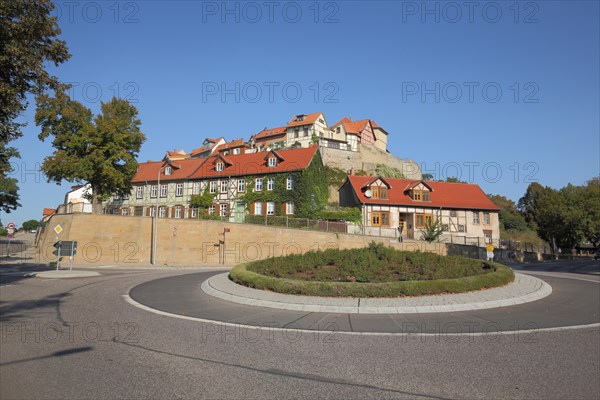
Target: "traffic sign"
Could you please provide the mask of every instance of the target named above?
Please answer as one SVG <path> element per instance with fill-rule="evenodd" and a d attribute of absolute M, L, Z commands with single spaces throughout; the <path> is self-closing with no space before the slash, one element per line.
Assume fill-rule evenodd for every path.
<path fill-rule="evenodd" d="M 13 232 L 16 228 L 16 225 L 15 224 L 11 222 L 12 223 L 7 224 L 6 228 L 9 230 L 11 230 L 12 228 Z"/>
<path fill-rule="evenodd" d="M 12 233 L 8 233 L 8 236 L 7 236 L 9 240 L 13 238 L 13 234 Z"/>
<path fill-rule="evenodd" d="M 57 241 L 53 246 L 57 249 L 53 251 L 53 255 L 60 256 L 73 256 L 77 254 L 77 241 Z"/>
<path fill-rule="evenodd" d="M 53 229 L 58 236 L 61 233 L 63 229 L 60 224 L 57 224 Z"/>
<path fill-rule="evenodd" d="M 12 228 L 8 228 L 7 231 L 8 234 L 11 235 L 14 233 L 14 229 Z"/>

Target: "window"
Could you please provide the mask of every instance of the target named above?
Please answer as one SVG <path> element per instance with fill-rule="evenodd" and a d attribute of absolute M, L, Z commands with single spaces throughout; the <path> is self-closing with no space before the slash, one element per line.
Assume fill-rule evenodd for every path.
<path fill-rule="evenodd" d="M 134 215 L 137 216 L 143 216 L 143 207 L 139 206 L 136 206 L 134 209 Z"/>
<path fill-rule="evenodd" d="M 267 202 L 267 215 L 274 215 L 275 211 L 275 203 L 273 202 Z"/>
<path fill-rule="evenodd" d="M 307 126 L 306 125 L 303 129 L 303 136 L 306 137 L 308 136 L 308 131 L 309 131 Z"/>
<path fill-rule="evenodd" d="M 153 198 L 156 198 L 157 196 L 157 185 L 152 185 L 151 190 L 151 196 L 149 197 Z"/>
<path fill-rule="evenodd" d="M 233 150 L 233 154 L 235 155 L 240 154 L 240 148 L 234 148 Z"/>
<path fill-rule="evenodd" d="M 220 192 L 223 193 L 227 193 L 228 185 L 228 181 L 226 180 L 221 180 L 220 183 Z"/>
<path fill-rule="evenodd" d="M 164 173 L 165 175 L 170 176 L 172 172 L 172 170 L 170 166 L 168 166 L 167 168 L 166 166 Z"/>
<path fill-rule="evenodd" d="M 136 189 L 136 197 L 137 199 L 141 199 L 143 198 L 144 188 L 143 186 L 138 186 Z"/>
<path fill-rule="evenodd" d="M 168 185 L 161 185 L 160 192 L 160 196 L 161 198 L 165 198 L 167 197 Z"/>
<path fill-rule="evenodd" d="M 294 180 L 293 182 L 293 177 L 289 176 L 288 175 L 286 182 L 286 189 L 288 190 L 292 190 L 293 188 Z"/>
<path fill-rule="evenodd" d="M 336 129 L 336 133 L 338 133 L 339 134 L 341 130 L 340 126 L 339 125 Z"/>
<path fill-rule="evenodd" d="M 389 212 L 385 212 L 380 211 L 376 212 L 373 212 L 371 216 L 371 222 L 373 226 L 389 226 Z"/>
<path fill-rule="evenodd" d="M 472 218 L 473 224 L 479 224 L 480 222 L 480 217 L 479 212 L 473 212 L 473 220 Z"/>
<path fill-rule="evenodd" d="M 240 192 L 245 192 L 245 179 L 238 179 L 237 186 L 237 191 Z"/>
<path fill-rule="evenodd" d="M 182 208 L 181 206 L 176 206 L 175 209 L 175 218 L 181 218 L 181 214 Z"/>
<path fill-rule="evenodd" d="M 208 214 L 214 214 L 216 209 L 216 208 L 214 204 L 213 204 L 209 206 L 208 210 Z"/>
<path fill-rule="evenodd" d="M 431 224 L 433 220 L 433 216 L 430 214 L 417 214 L 416 217 L 416 227 L 419 228 L 423 228 L 427 226 L 425 225 Z"/>
<path fill-rule="evenodd" d="M 217 183 L 216 181 L 210 181 L 209 186 L 209 192 L 214 194 L 215 192 L 216 194 L 216 189 Z"/>
<path fill-rule="evenodd" d="M 425 190 L 413 190 L 413 200 L 418 201 L 430 201 L 429 192 Z"/>
<path fill-rule="evenodd" d="M 128 208 L 123 208 L 121 211 L 123 216 L 127 216 L 128 214 Z"/>
<path fill-rule="evenodd" d="M 371 188 L 372 194 L 372 198 L 381 199 L 387 199 L 387 187 L 372 186 Z"/>
<path fill-rule="evenodd" d="M 490 213 L 486 212 L 484 212 L 483 215 L 483 222 L 485 225 L 489 225 L 490 223 Z"/>
<path fill-rule="evenodd" d="M 156 208 L 154 207 L 150 207 L 150 216 L 153 217 L 156 215 Z"/>
<path fill-rule="evenodd" d="M 262 215 L 262 202 L 258 202 L 254 203 L 254 214 L 257 215 Z"/>
<path fill-rule="evenodd" d="M 272 167 L 270 168 L 276 167 L 277 163 L 277 159 L 274 157 L 270 157 L 268 160 L 268 167 Z"/>
<path fill-rule="evenodd" d="M 227 215 L 227 204 L 220 204 L 220 216 L 222 217 L 226 217 Z"/>
<path fill-rule="evenodd" d="M 464 234 L 465 230 L 465 225 L 460 225 L 459 223 L 458 228 L 458 232 L 463 232 Z"/>
<path fill-rule="evenodd" d="M 255 185 L 255 191 L 262 191 L 263 187 L 263 178 L 256 178 Z"/>
<path fill-rule="evenodd" d="M 319 118 L 318 121 L 323 124 L 325 124 L 325 121 L 321 118 Z"/>
<path fill-rule="evenodd" d="M 445 232 L 449 232 L 449 225 L 447 224 L 443 224 L 442 226 L 442 230 Z"/>
<path fill-rule="evenodd" d="M 198 209 L 196 208 L 192 208 L 191 211 L 191 218 L 197 218 L 198 216 Z"/>
<path fill-rule="evenodd" d="M 176 186 L 176 196 L 179 197 L 183 196 L 183 183 L 177 183 Z"/>
<path fill-rule="evenodd" d="M 119 214 L 119 210 L 118 208 L 114 208 L 112 211 L 113 216 L 114 215 L 118 215 Z"/>
<path fill-rule="evenodd" d="M 268 178 L 267 183 L 267 190 L 270 191 L 274 190 L 275 181 L 274 178 Z"/>
<path fill-rule="evenodd" d="M 199 194 L 200 192 L 200 182 L 193 182 L 192 187 L 192 193 L 195 194 Z"/>
<path fill-rule="evenodd" d="M 286 214 L 291 215 L 293 215 L 295 213 L 294 204 L 293 202 L 286 202 Z"/>
<path fill-rule="evenodd" d="M 450 217 L 456 217 L 457 215 L 457 214 L 456 210 L 451 210 L 450 213 Z"/>
<path fill-rule="evenodd" d="M 295 127 L 297 128 L 294 128 L 294 138 L 298 138 L 299 136 L 299 128 Z"/>
<path fill-rule="evenodd" d="M 223 166 L 224 166 L 222 162 L 218 162 L 217 164 L 216 162 L 216 171 L 220 172 L 223 171 Z"/>
<path fill-rule="evenodd" d="M 486 243 L 491 244 L 492 244 L 492 231 L 490 230 L 484 230 L 483 233 L 484 233 L 485 241 Z"/>
<path fill-rule="evenodd" d="M 296 119 L 299 123 L 300 122 L 304 121 L 304 115 L 298 115 Z"/>
<path fill-rule="evenodd" d="M 162 206 L 159 209 L 159 218 L 164 218 L 166 215 L 166 207 Z"/>

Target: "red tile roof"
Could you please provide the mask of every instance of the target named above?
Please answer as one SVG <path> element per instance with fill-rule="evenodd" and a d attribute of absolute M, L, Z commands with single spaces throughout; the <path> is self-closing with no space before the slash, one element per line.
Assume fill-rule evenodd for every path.
<path fill-rule="evenodd" d="M 299 126 L 313 124 L 318 118 L 318 117 L 322 115 L 322 112 L 316 112 L 318 113 L 306 114 L 299 114 L 293 117 L 288 124 L 288 127 L 295 126 Z M 299 115 L 305 116 L 304 117 L 302 121 L 298 121 L 297 119 Z"/>
<path fill-rule="evenodd" d="M 208 158 L 192 158 L 170 162 L 170 164 L 163 161 L 141 163 L 138 165 L 138 169 L 132 180 L 132 183 L 142 183 L 148 181 L 157 181 L 158 173 L 160 168 L 167 165 L 172 165 L 172 173 L 168 176 L 164 174 L 164 168 L 161 172 L 160 181 L 166 181 L 181 180 L 186 178 L 205 162 Z"/>
<path fill-rule="evenodd" d="M 43 211 L 43 216 L 47 216 L 52 215 L 56 213 L 56 209 L 50 208 L 44 208 Z"/>
<path fill-rule="evenodd" d="M 266 128 L 262 131 L 252 137 L 256 140 L 265 139 L 275 137 L 281 135 L 285 135 L 287 127 L 283 126 L 284 127 L 280 127 L 269 129 Z"/>
<path fill-rule="evenodd" d="M 332 125 L 330 129 L 333 129 L 340 125 L 344 125 L 344 127 L 347 133 L 355 134 L 360 136 L 363 129 L 364 130 L 368 123 L 371 123 L 372 128 L 379 127 L 374 121 L 367 119 L 352 121 L 352 118 L 344 117 L 339 121 L 333 125 Z"/>
<path fill-rule="evenodd" d="M 193 150 L 190 153 L 191 157 L 201 153 L 209 151 L 214 148 L 217 142 L 225 138 L 221 137 L 220 137 L 216 139 L 208 138 L 205 139 L 205 142 L 209 142 L 213 144 L 205 149 L 204 146 Z"/>
<path fill-rule="evenodd" d="M 434 208 L 476 209 L 497 211 L 501 209 L 493 203 L 485 194 L 479 186 L 475 184 L 440 182 L 434 181 L 422 181 L 432 189 L 430 196 L 430 201 L 426 202 L 422 201 L 413 201 L 409 195 L 408 190 L 420 181 L 392 178 L 383 178 L 391 187 L 388 191 L 388 199 L 379 199 L 367 198 L 364 194 L 362 188 L 369 183 L 377 179 L 377 177 L 361 176 L 350 175 L 347 180 L 351 185 L 360 202 L 368 204 L 380 204 L 427 207 Z"/>
<path fill-rule="evenodd" d="M 301 170 L 305 169 L 310 163 L 317 150 L 317 146 L 312 146 L 307 148 L 302 148 L 283 150 L 279 150 L 275 153 L 281 157 L 281 161 L 274 167 L 268 167 L 267 162 L 265 159 L 266 152 L 259 152 L 246 154 L 232 155 L 228 155 L 227 160 L 233 164 L 228 166 L 222 171 L 216 171 L 215 166 L 213 161 L 216 156 L 209 157 L 206 162 L 191 175 L 188 179 L 198 179 L 223 176 L 235 176 L 287 172 Z"/>
<path fill-rule="evenodd" d="M 339 125 L 349 122 L 351 122 L 351 118 L 345 117 L 343 118 L 330 127 L 332 129 L 338 126 Z"/>
<path fill-rule="evenodd" d="M 215 152 L 219 152 L 239 147 L 243 147 L 245 146 L 247 147 L 243 139 L 236 139 L 224 144 L 218 146 L 215 150 Z"/>
<path fill-rule="evenodd" d="M 369 120 L 364 119 L 366 120 L 353 121 L 349 122 L 345 122 L 344 125 L 347 133 L 353 133 L 359 135 L 366 127 L 369 122 Z"/>

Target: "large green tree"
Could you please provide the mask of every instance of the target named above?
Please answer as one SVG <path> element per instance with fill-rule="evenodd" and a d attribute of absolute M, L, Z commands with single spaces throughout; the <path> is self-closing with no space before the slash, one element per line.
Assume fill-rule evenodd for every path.
<path fill-rule="evenodd" d="M 132 189 L 131 180 L 136 172 L 138 166 L 136 158 L 145 138 L 139 127 L 141 123 L 137 116 L 138 110 L 126 100 L 115 98 L 106 103 L 101 103 L 101 113 L 94 117 L 91 111 L 78 102 L 72 100 L 63 93 L 55 97 L 43 94 L 37 99 L 38 107 L 35 118 L 36 122 L 42 129 L 39 138 L 44 141 L 51 134 L 54 138 L 52 144 L 55 149 L 52 155 L 45 158 L 41 168 L 49 181 L 59 183 L 63 180 L 71 182 L 86 182 L 91 185 L 92 193 L 91 200 L 93 204 L 98 204 L 98 198 L 114 194 L 121 196 L 128 195 Z"/>
<path fill-rule="evenodd" d="M 551 244 L 555 244 L 563 250 L 570 250 L 583 241 L 583 233 L 581 221 L 584 211 L 576 202 L 577 187 L 570 185 L 560 190 L 556 190 L 550 187 L 544 187 L 537 183 L 531 183 L 525 194 L 519 201 L 518 206 L 528 222 L 537 232 L 540 237 Z"/>
<path fill-rule="evenodd" d="M 0 211 L 9 212 L 19 207 L 18 184 L 17 179 L 9 177 L 12 170 L 9 159 L 20 156 L 17 149 L 8 144 L 22 135 L 22 128 L 25 124 L 16 120 L 28 105 L 27 94 L 39 95 L 50 89 L 60 91 L 65 88 L 56 77 L 47 72 L 46 68 L 49 62 L 57 66 L 71 57 L 64 41 L 57 39 L 61 32 L 55 17 L 50 15 L 55 5 L 49 0 L 1 0 L 0 5 Z"/>
<path fill-rule="evenodd" d="M 23 223 L 22 228 L 23 230 L 28 231 L 34 230 L 38 228 L 40 226 L 40 222 L 36 220 L 28 220 Z"/>
<path fill-rule="evenodd" d="M 490 194 L 488 196 L 493 203 L 500 207 L 499 215 L 500 229 L 506 231 L 513 230 L 521 232 L 525 231 L 529 228 L 525 219 L 521 213 L 517 209 L 515 202 L 503 196 Z"/>

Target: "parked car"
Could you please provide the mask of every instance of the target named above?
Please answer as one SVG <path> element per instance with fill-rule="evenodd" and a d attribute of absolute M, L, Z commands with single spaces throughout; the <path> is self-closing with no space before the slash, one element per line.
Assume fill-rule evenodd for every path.
<path fill-rule="evenodd" d="M 600 259 L 600 249 L 599 249 L 595 252 L 594 257 L 595 261 L 596 260 Z"/>

